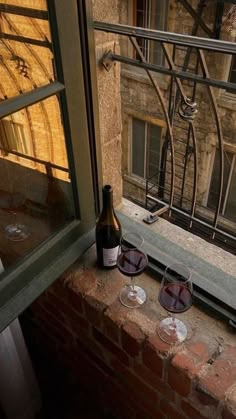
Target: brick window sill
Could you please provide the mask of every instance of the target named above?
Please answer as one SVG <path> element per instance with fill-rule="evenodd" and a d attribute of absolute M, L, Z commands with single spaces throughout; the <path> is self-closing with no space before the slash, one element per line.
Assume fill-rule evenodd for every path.
<path fill-rule="evenodd" d="M 142 308 L 133 310 L 124 308 L 119 301 L 119 293 L 126 280 L 117 270 L 105 271 L 97 268 L 95 246 L 92 246 L 59 280 L 31 306 L 32 318 L 38 328 L 42 346 L 50 349 L 60 362 L 80 380 L 92 389 L 94 393 L 108 405 L 115 416 L 123 418 L 188 419 L 214 418 L 231 419 L 236 418 L 236 347 L 235 336 L 229 332 L 224 323 L 209 316 L 194 306 L 187 312 L 180 316 L 188 326 L 189 336 L 185 343 L 175 347 L 171 347 L 160 340 L 156 334 L 156 325 L 166 314 L 157 301 L 159 283 L 150 275 L 146 273 L 136 279 L 136 283 L 145 288 L 148 298 Z"/>

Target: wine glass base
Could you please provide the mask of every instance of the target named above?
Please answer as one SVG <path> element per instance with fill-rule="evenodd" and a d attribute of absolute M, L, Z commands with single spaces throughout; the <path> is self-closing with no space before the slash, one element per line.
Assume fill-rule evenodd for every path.
<path fill-rule="evenodd" d="M 157 328 L 157 333 L 161 340 L 169 344 L 175 344 L 183 342 L 187 337 L 187 328 L 183 322 L 178 319 L 175 318 L 174 323 L 173 322 L 173 318 L 169 317 L 164 319 L 160 322 L 160 323 Z"/>
<path fill-rule="evenodd" d="M 121 289 L 120 296 L 120 302 L 125 306 L 129 308 L 136 308 L 141 306 L 146 300 L 146 292 L 141 287 L 137 286 L 133 286 L 132 288 L 129 286 L 125 286 Z"/>
<path fill-rule="evenodd" d="M 30 236 L 30 232 L 27 226 L 26 226 L 22 224 L 10 224 L 12 225 L 8 225 L 5 229 L 6 235 L 9 240 L 14 241 L 16 242 L 25 240 L 26 239 Z"/>

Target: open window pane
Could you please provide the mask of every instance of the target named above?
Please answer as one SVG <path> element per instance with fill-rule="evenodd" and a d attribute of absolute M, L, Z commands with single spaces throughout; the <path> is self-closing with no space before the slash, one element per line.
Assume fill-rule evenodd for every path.
<path fill-rule="evenodd" d="M 145 177 L 145 170 L 144 166 L 145 158 L 145 122 L 141 120 L 134 118 L 133 117 L 132 124 L 132 174 L 136 175 L 143 178 Z"/>
<path fill-rule="evenodd" d="M 44 101 L 35 104 L 0 121 L 0 252 L 5 268 L 10 266 L 29 253 L 51 235 L 74 218 L 74 210 L 71 185 L 69 173 L 64 134 L 58 98 L 54 96 Z M 21 235 L 16 229 L 24 231 Z"/>
<path fill-rule="evenodd" d="M 3 1 L 0 5 L 0 16 L 1 34 L 0 53 L 1 57 L 0 64 L 0 80 L 5 81 L 0 83 L 0 100 L 2 100 L 16 96 L 52 82 L 54 79 L 54 64 L 52 48 L 52 43 L 47 11 L 47 4 L 46 0 L 42 0 L 35 2 L 29 0 L 19 1 Z M 35 6 L 37 2 L 37 8 Z"/>

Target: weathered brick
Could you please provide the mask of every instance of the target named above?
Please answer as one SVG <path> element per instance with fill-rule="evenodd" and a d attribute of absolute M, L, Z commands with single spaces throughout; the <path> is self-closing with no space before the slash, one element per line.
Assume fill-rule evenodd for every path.
<path fill-rule="evenodd" d="M 67 292 L 68 304 L 70 305 L 73 310 L 82 314 L 83 312 L 83 307 L 81 295 L 75 292 L 74 291 L 74 290 L 68 287 L 66 288 Z"/>
<path fill-rule="evenodd" d="M 113 359 L 111 364 L 121 384 L 126 387 L 130 391 L 131 391 L 133 395 L 136 399 L 139 398 L 142 402 L 142 404 L 146 403 L 148 407 L 149 406 L 156 406 L 158 399 L 156 392 L 140 380 L 132 371 L 128 369 L 117 360 Z"/>
<path fill-rule="evenodd" d="M 112 411 L 115 417 L 121 417 L 125 419 L 130 419 L 135 418 L 135 409 L 132 402 L 131 403 L 129 398 L 125 389 L 120 387 L 114 380 L 110 379 L 104 389 L 102 389 L 101 400 L 104 406 L 108 406 Z"/>
<path fill-rule="evenodd" d="M 198 331 L 199 332 L 195 332 L 189 341 L 185 342 L 185 346 L 188 351 L 192 353 L 195 357 L 199 359 L 199 361 L 206 362 L 211 361 L 211 359 L 214 360 L 217 355 L 221 353 L 222 347 L 222 345 L 215 339 L 210 335 L 210 336 Z"/>
<path fill-rule="evenodd" d="M 175 409 L 166 399 L 162 399 L 160 402 L 160 409 L 162 413 L 167 415 L 168 419 L 185 419 L 185 416 L 178 412 L 177 407 Z"/>
<path fill-rule="evenodd" d="M 106 312 L 105 311 L 103 318 L 103 329 L 105 333 L 109 338 L 117 343 L 119 343 L 120 339 L 120 325 L 116 324 L 114 320 L 108 316 Z"/>
<path fill-rule="evenodd" d="M 121 340 L 123 349 L 130 355 L 133 356 L 138 356 L 139 353 L 143 343 L 145 339 L 145 336 L 140 328 L 136 323 L 130 322 L 126 322 L 121 330 Z"/>
<path fill-rule="evenodd" d="M 137 375 L 154 389 L 160 395 L 165 396 L 168 400 L 173 401 L 175 400 L 175 393 L 171 387 L 162 380 L 155 375 L 151 370 L 143 365 L 142 365 L 135 361 L 133 366 L 134 370 Z"/>
<path fill-rule="evenodd" d="M 128 365 L 129 365 L 129 359 L 127 354 L 114 343 L 105 336 L 95 328 L 93 328 L 93 335 L 97 342 L 98 342 L 108 351 L 120 360 L 123 364 Z"/>
<path fill-rule="evenodd" d="M 139 408 L 136 414 L 136 419 L 166 419 L 166 416 L 158 409 L 155 410 L 155 412 L 151 412 L 146 409 Z"/>
<path fill-rule="evenodd" d="M 73 269 L 67 276 L 64 280 L 66 285 L 67 286 L 76 293 L 84 295 L 84 294 L 88 294 L 95 290 L 97 287 L 97 280 L 95 276 L 94 277 L 94 273 L 87 269 L 83 270 L 75 269 Z"/>
<path fill-rule="evenodd" d="M 86 296 L 84 300 L 84 305 L 86 317 L 90 323 L 94 326 L 98 328 L 100 328 L 102 324 L 102 321 L 103 313 L 107 307 L 106 305 L 95 298 L 96 297 L 90 296 Z"/>
<path fill-rule="evenodd" d="M 228 389 L 235 383 L 236 379 L 236 347 L 227 346 L 221 354 L 208 369 L 206 373 L 198 378 L 196 390 L 196 394 L 200 401 L 204 404 L 208 404 L 217 405 L 219 401 L 223 400 Z"/>
<path fill-rule="evenodd" d="M 72 331 L 68 328 L 64 322 L 60 322 L 60 320 L 51 315 L 52 314 L 48 311 L 43 307 L 42 306 L 42 310 L 37 312 L 37 318 L 35 318 L 36 324 L 40 325 L 41 329 L 45 329 L 51 333 L 56 339 L 62 343 L 66 343 L 69 341 L 73 340 L 73 335 Z"/>
<path fill-rule="evenodd" d="M 167 356 L 168 356 L 168 352 L 170 348 L 170 346 L 162 341 L 158 336 L 152 336 L 147 339 L 144 345 L 143 352 L 143 363 L 149 368 L 156 374 L 160 377 L 162 377 L 163 371 L 164 361 Z"/>
<path fill-rule="evenodd" d="M 190 343 L 187 345 L 186 346 L 189 352 L 193 353 L 195 357 L 196 357 L 203 362 L 205 362 L 210 358 L 210 354 L 208 350 L 208 348 L 206 344 L 202 342 L 197 342 L 193 343 Z"/>
<path fill-rule="evenodd" d="M 233 411 L 229 410 L 227 406 L 225 406 L 222 413 L 222 419 L 235 419 L 236 417 L 236 412 L 231 412 Z"/>
<path fill-rule="evenodd" d="M 58 297 L 54 294 L 50 294 L 47 301 L 43 304 L 50 312 L 56 316 L 56 318 L 60 319 L 62 314 L 63 314 L 64 319 L 65 322 L 70 324 L 72 323 L 76 324 L 77 322 L 82 325 L 84 319 L 81 318 L 80 313 L 81 311 L 77 312 L 72 308 L 67 300 L 63 300 L 60 298 L 56 298 Z"/>
<path fill-rule="evenodd" d="M 178 393 L 183 396 L 188 396 L 191 390 L 192 386 L 192 381 L 196 376 L 196 374 L 199 370 L 203 364 L 190 353 L 186 351 L 184 351 L 176 354 L 172 360 L 169 366 L 168 371 L 168 382 L 171 387 Z"/>
<path fill-rule="evenodd" d="M 235 383 L 229 390 L 226 395 L 223 411 L 222 416 L 223 419 L 236 419 L 236 381 Z"/>
<path fill-rule="evenodd" d="M 206 416 L 202 416 L 199 411 L 198 411 L 192 406 L 188 403 L 186 401 L 182 400 L 181 403 L 181 407 L 184 413 L 191 419 L 202 419 L 206 418 Z M 201 409 L 201 407 L 199 404 L 199 409 Z"/>

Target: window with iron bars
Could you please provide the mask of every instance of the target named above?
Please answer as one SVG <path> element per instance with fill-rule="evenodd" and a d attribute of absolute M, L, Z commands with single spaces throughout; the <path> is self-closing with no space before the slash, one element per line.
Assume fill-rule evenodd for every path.
<path fill-rule="evenodd" d="M 133 22 L 134 26 L 151 29 L 166 30 L 167 15 L 168 7 L 168 1 L 164 0 L 159 1 L 149 0 L 134 0 L 133 5 Z M 161 46 L 159 42 L 151 41 L 144 39 L 139 38 L 138 43 L 144 56 L 146 60 L 154 64 L 162 64 L 164 59 L 163 52 Z M 134 58 L 139 59 L 138 55 L 136 53 Z"/>

